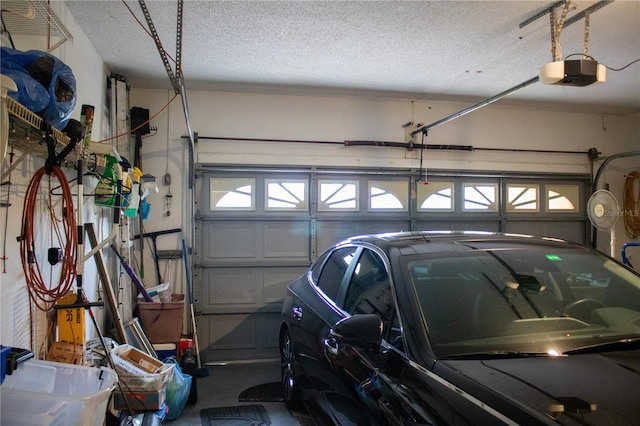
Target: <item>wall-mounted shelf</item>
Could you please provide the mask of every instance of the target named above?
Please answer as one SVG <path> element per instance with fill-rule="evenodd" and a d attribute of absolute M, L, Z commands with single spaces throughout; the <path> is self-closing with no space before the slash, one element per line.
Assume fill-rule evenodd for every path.
<path fill-rule="evenodd" d="M 41 130 L 43 119 L 12 98 L 7 96 L 6 101 L 9 113 L 9 134 L 8 145 L 13 147 L 23 152 L 29 153 L 41 157 L 46 158 L 48 153 L 47 149 L 45 132 Z M 52 126 L 51 131 L 52 135 L 56 142 L 56 152 L 60 151 L 68 144 L 70 140 L 68 136 Z"/>
<path fill-rule="evenodd" d="M 8 95 L 5 99 L 9 118 L 9 129 L 8 146 L 15 148 L 21 152 L 20 160 L 30 154 L 44 159 L 48 158 L 48 148 L 46 142 L 46 134 L 42 127 L 42 118 Z M 81 154 L 76 146 L 73 151 L 78 155 L 82 155 L 82 153 L 88 153 L 102 155 L 112 154 L 114 148 L 112 144 L 89 141 L 88 148 L 85 146 Z M 54 151 L 59 154 L 70 143 L 70 139 L 67 134 L 51 126 L 51 135 L 55 141 Z M 3 182 L 8 175 L 17 165 L 21 161 L 17 161 L 7 170 L 3 171 L 1 179 Z M 76 166 L 63 160 L 63 164 L 72 167 Z"/>
<path fill-rule="evenodd" d="M 3 172 L 1 179 L 3 181 L 28 153 L 38 157 L 47 159 L 48 155 L 48 150 L 46 142 L 46 133 L 41 129 L 43 120 L 37 115 L 12 98 L 8 96 L 5 99 L 9 117 L 9 129 L 8 146 L 12 147 L 20 151 L 22 154 L 19 160 L 13 163 L 11 167 Z M 63 149 L 69 144 L 70 138 L 64 133 L 55 128 L 51 127 L 51 135 L 55 141 L 55 151 L 59 153 Z"/>
<path fill-rule="evenodd" d="M 59 40 L 46 51 L 51 52 L 64 43 L 68 41 L 73 45 L 73 36 L 58 17 L 44 0 L 2 0 L 3 18 L 7 31 L 13 35 L 27 35 L 34 36 L 55 37 Z"/>

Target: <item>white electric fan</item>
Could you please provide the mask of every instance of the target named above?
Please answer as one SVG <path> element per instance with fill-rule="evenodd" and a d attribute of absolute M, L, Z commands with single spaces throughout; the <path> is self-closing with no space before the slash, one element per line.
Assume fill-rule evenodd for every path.
<path fill-rule="evenodd" d="M 610 237 L 611 257 L 615 256 L 616 245 L 615 226 L 618 219 L 618 214 L 620 210 L 618 203 L 614 195 L 608 190 L 601 189 L 594 192 L 590 197 L 587 204 L 588 212 L 588 216 L 593 226 L 602 231 L 610 231 Z"/>

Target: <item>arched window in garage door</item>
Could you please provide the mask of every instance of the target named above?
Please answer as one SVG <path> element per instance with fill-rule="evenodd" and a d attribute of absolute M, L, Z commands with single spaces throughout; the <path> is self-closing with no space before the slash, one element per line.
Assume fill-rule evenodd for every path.
<path fill-rule="evenodd" d="M 319 211 L 359 211 L 359 181 L 355 180 L 332 180 L 318 179 L 318 195 L 319 193 L 318 208 Z"/>
<path fill-rule="evenodd" d="M 308 192 L 308 180 L 296 179 L 265 179 L 266 195 L 266 203 L 265 210 L 290 211 L 305 211 L 309 209 Z"/>
<path fill-rule="evenodd" d="M 454 203 L 455 185 L 453 182 L 439 181 L 434 182 L 430 182 L 427 184 L 418 184 L 417 188 L 418 206 L 418 211 L 446 212 L 450 212 L 454 211 Z"/>
<path fill-rule="evenodd" d="M 408 211 L 409 199 L 408 182 L 405 180 L 395 180 L 381 181 L 369 180 L 369 211 Z"/>
<path fill-rule="evenodd" d="M 530 212 L 535 212 L 539 211 L 539 185 L 535 184 L 507 184 L 507 212 L 521 212 L 525 211 Z"/>
<path fill-rule="evenodd" d="M 498 212 L 498 203 L 497 201 L 498 185 L 490 183 L 464 183 L 463 188 L 464 200 L 463 211 L 475 211 Z"/>
<path fill-rule="evenodd" d="M 580 186 L 576 184 L 542 184 L 543 190 L 540 190 L 540 185 L 536 184 L 507 183 L 506 187 L 507 191 L 507 213 L 518 212 L 577 213 L 579 208 L 580 194 Z M 546 195 L 546 206 L 543 201 L 542 194 Z"/>
<path fill-rule="evenodd" d="M 255 211 L 255 194 L 256 180 L 253 178 L 237 178 L 210 178 L 210 200 L 209 207 L 210 211 L 240 210 L 251 211 Z"/>
<path fill-rule="evenodd" d="M 580 201 L 580 186 L 576 184 L 565 185 L 567 184 L 552 184 L 546 185 L 547 197 L 547 211 L 575 213 L 579 211 Z"/>

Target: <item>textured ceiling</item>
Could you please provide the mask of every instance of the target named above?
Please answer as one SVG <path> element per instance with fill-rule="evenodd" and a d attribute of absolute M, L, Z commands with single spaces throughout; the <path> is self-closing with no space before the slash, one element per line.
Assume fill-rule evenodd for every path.
<path fill-rule="evenodd" d="M 182 66 L 187 89 L 235 90 L 286 93 L 336 94 L 431 100 L 477 101 L 491 97 L 536 76 L 540 67 L 552 61 L 550 15 L 546 14 L 521 28 L 519 24 L 557 3 L 546 1 L 206 1 L 185 0 L 183 9 Z M 111 71 L 125 76 L 134 87 L 170 88 L 169 78 L 154 42 L 132 15 L 148 27 L 138 1 L 104 1 L 65 1 L 67 6 Z M 640 61 L 621 71 L 607 70 L 607 83 L 583 87 L 551 86 L 536 83 L 513 93 L 504 102 L 535 103 L 539 106 L 579 111 L 622 114 L 640 111 Z M 640 1 L 618 0 L 590 14 L 588 53 L 599 62 L 613 68 L 620 68 L 640 58 Z M 176 58 L 177 1 L 146 1 L 146 5 L 165 51 Z M 583 19 L 564 28 L 560 36 L 562 57 L 584 51 L 585 23 Z M 593 5 L 596 1 L 573 1 L 568 18 Z"/>

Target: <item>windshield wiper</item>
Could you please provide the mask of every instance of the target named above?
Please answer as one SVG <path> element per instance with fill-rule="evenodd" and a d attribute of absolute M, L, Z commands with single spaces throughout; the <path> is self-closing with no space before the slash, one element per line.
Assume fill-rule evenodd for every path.
<path fill-rule="evenodd" d="M 634 338 L 626 338 L 614 341 L 610 341 L 582 347 L 563 352 L 564 355 L 570 355 L 594 353 L 636 349 L 640 348 L 640 340 L 639 336 Z"/>
<path fill-rule="evenodd" d="M 506 351 L 489 351 L 487 352 L 479 352 L 459 354 L 450 355 L 441 359 L 444 360 L 480 360 L 501 359 L 518 358 L 541 357 L 552 356 L 548 353 L 532 352 Z"/>

